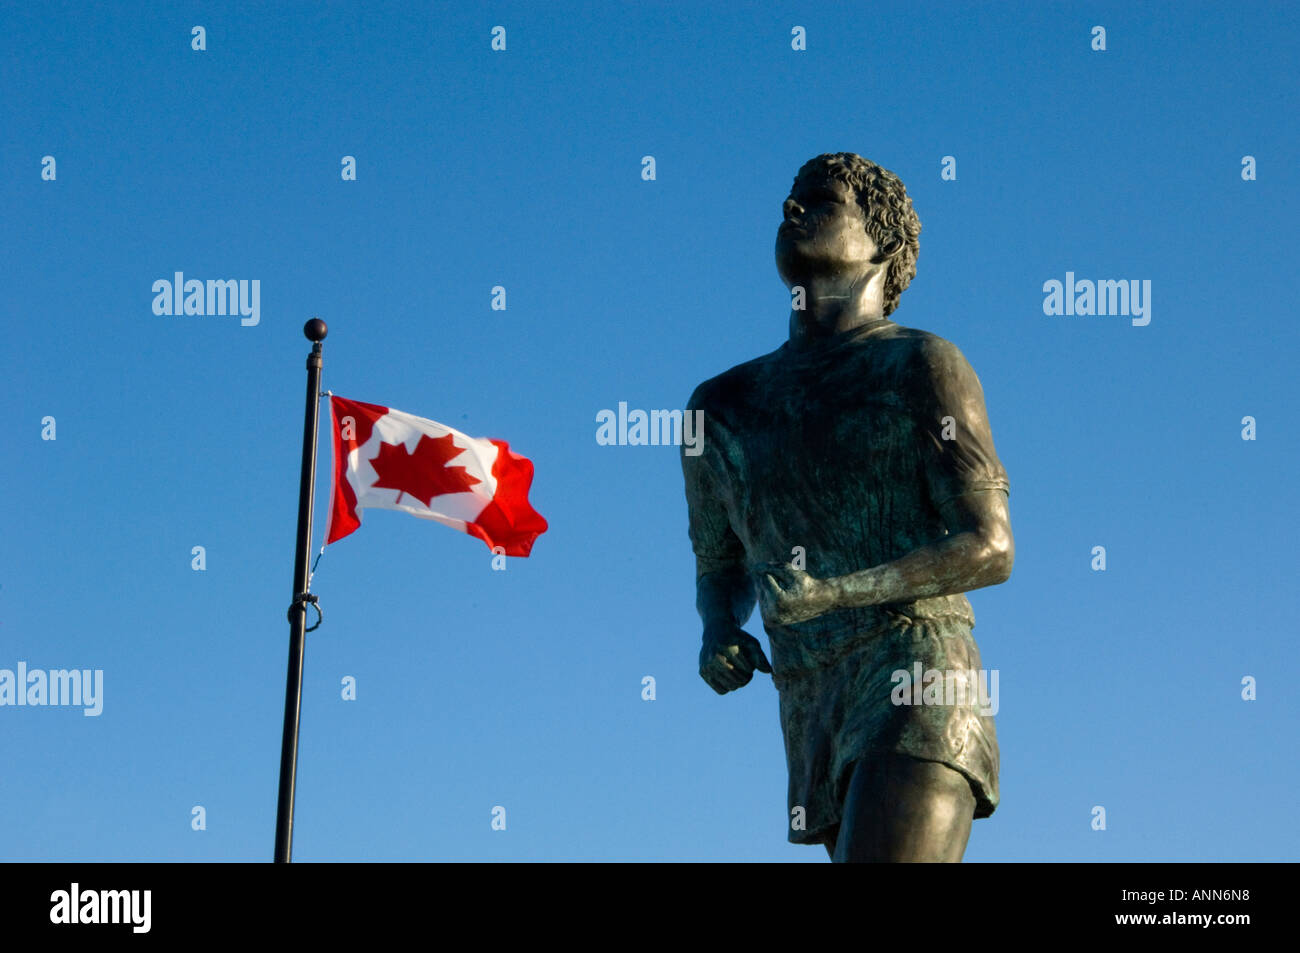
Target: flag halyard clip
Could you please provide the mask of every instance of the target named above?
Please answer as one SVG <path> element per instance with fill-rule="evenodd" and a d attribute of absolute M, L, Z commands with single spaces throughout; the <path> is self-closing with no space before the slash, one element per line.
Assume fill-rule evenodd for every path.
<path fill-rule="evenodd" d="M 323 621 L 323 613 L 319 605 L 318 596 L 309 592 L 297 594 L 288 610 L 288 617 L 291 624 L 293 620 L 293 612 L 302 604 L 304 613 L 306 604 L 310 604 L 316 611 L 318 618 L 316 623 L 304 630 L 304 634 L 311 632 L 320 627 Z M 325 549 L 325 544 L 323 544 L 309 572 L 307 584 L 309 589 L 320 561 Z"/>
<path fill-rule="evenodd" d="M 318 596 L 311 593 L 300 593 L 294 599 L 286 614 L 292 624 L 294 612 L 301 606 L 304 614 L 306 610 L 306 604 L 310 604 L 315 610 L 318 616 L 317 622 L 304 630 L 305 633 L 310 633 L 319 627 L 323 621 L 323 613 L 319 605 Z"/>

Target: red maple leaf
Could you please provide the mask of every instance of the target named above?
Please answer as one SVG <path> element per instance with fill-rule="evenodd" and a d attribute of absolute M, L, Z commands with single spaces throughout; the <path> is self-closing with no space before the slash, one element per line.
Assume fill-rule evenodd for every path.
<path fill-rule="evenodd" d="M 380 443 L 378 455 L 369 461 L 379 477 L 374 487 L 399 490 L 398 503 L 403 493 L 408 493 L 419 500 L 427 507 L 435 496 L 464 492 L 482 481 L 470 475 L 464 466 L 447 467 L 446 462 L 462 453 L 464 449 L 454 443 L 453 437 L 449 434 L 436 439 L 422 434 L 413 453 L 408 453 L 403 444 Z"/>

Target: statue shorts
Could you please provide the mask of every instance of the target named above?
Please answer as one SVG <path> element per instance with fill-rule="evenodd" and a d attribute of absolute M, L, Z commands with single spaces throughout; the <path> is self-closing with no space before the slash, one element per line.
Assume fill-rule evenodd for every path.
<path fill-rule="evenodd" d="M 797 646 L 775 627 L 768 628 L 773 650 L 774 682 L 780 694 L 780 713 L 789 773 L 790 842 L 816 845 L 838 825 L 855 763 L 889 752 L 947 765 L 967 777 L 976 801 L 975 818 L 990 816 L 999 803 L 999 755 L 993 716 L 996 706 L 996 682 L 983 673 L 970 619 L 957 615 L 916 619 L 894 613 L 889 621 L 835 646 L 820 649 L 809 645 L 806 631 Z"/>

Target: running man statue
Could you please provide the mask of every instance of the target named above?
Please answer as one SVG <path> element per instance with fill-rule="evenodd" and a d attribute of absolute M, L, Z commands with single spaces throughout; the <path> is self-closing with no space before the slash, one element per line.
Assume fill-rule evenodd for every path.
<path fill-rule="evenodd" d="M 699 674 L 720 695 L 746 685 L 756 671 L 773 674 L 789 769 L 790 842 L 823 845 L 834 861 L 961 861 L 974 818 L 988 817 L 998 805 L 999 748 L 972 629 L 975 621 L 965 592 L 1007 581 L 1014 559 L 1006 473 L 995 452 L 979 380 L 961 352 L 944 338 L 890 320 L 915 271 L 920 223 L 896 175 L 853 153 L 823 154 L 803 165 L 794 181 L 776 237 L 776 265 L 793 298 L 788 340 L 775 350 L 706 381 L 695 390 L 687 409 L 704 411 L 703 452 L 681 456 L 697 572 L 697 607 L 704 624 Z M 770 664 L 758 640 L 742 630 L 757 602 L 770 643 Z M 915 673 L 926 673 L 926 684 L 905 686 Z"/>

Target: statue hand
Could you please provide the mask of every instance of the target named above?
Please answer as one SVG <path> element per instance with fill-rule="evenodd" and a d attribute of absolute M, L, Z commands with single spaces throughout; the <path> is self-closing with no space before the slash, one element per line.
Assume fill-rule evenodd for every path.
<path fill-rule="evenodd" d="M 770 674 L 772 669 L 758 640 L 737 626 L 729 624 L 722 624 L 706 628 L 699 658 L 699 674 L 719 695 L 747 685 L 752 679 L 754 670 Z"/>
<path fill-rule="evenodd" d="M 808 620 L 836 608 L 833 590 L 825 581 L 813 577 L 803 570 L 794 569 L 789 564 L 771 563 L 755 567 L 758 598 L 764 620 L 779 624 L 791 624 Z"/>

